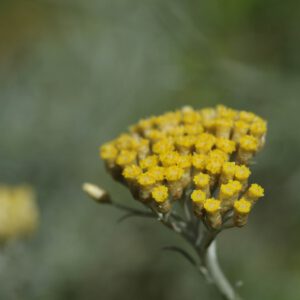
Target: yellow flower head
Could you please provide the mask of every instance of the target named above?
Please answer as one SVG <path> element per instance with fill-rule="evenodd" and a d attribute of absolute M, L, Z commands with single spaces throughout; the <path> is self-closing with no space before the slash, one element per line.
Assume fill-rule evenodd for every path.
<path fill-rule="evenodd" d="M 264 190 L 260 185 L 256 184 L 252 184 L 248 190 L 246 194 L 249 198 L 254 200 L 255 201 L 260 198 L 264 196 Z"/>
<path fill-rule="evenodd" d="M 216 109 L 217 111 L 218 117 L 219 117 L 223 119 L 234 119 L 236 117 L 237 113 L 238 112 L 234 110 L 227 107 L 223 105 L 218 105 Z"/>
<path fill-rule="evenodd" d="M 230 180 L 228 183 L 234 190 L 235 188 L 236 193 L 239 193 L 242 189 L 242 184 L 238 181 L 234 180 Z"/>
<path fill-rule="evenodd" d="M 165 169 L 165 178 L 169 181 L 176 181 L 181 179 L 184 173 L 183 169 L 177 166 L 171 166 Z"/>
<path fill-rule="evenodd" d="M 195 154 L 194 152 L 192 159 L 192 164 L 196 169 L 200 170 L 204 170 L 206 166 L 207 160 L 207 156 L 203 154 Z"/>
<path fill-rule="evenodd" d="M 243 215 L 244 214 L 249 214 L 249 213 L 251 209 L 251 203 L 248 201 L 247 201 L 243 198 L 239 200 L 234 202 L 234 210 L 238 213 Z"/>
<path fill-rule="evenodd" d="M 129 165 L 124 168 L 123 173 L 124 178 L 129 179 L 136 179 L 142 172 L 141 168 L 139 166 L 135 165 Z"/>
<path fill-rule="evenodd" d="M 195 147 L 197 152 L 202 153 L 206 153 L 210 151 L 215 144 L 216 140 L 216 137 L 213 135 L 208 133 L 204 133 L 200 135 L 199 135 L 196 142 Z"/>
<path fill-rule="evenodd" d="M 249 128 L 249 124 L 247 122 L 239 120 L 234 123 L 234 129 L 235 131 L 245 135 L 248 132 Z"/>
<path fill-rule="evenodd" d="M 157 141 L 162 139 L 166 137 L 165 133 L 159 130 L 155 129 L 150 129 L 152 130 L 148 130 L 145 134 L 145 136 L 151 140 L 152 141 Z"/>
<path fill-rule="evenodd" d="M 240 181 L 244 181 L 248 179 L 251 174 L 251 172 L 249 168 L 244 165 L 237 165 L 236 167 L 235 174 L 235 178 Z"/>
<path fill-rule="evenodd" d="M 153 167 L 157 165 L 158 163 L 158 157 L 155 155 L 150 155 L 145 158 L 141 160 L 140 160 L 139 164 L 142 169 L 148 169 Z"/>
<path fill-rule="evenodd" d="M 220 190 L 220 198 L 221 200 L 225 198 L 229 198 L 233 196 L 236 192 L 236 189 L 232 184 L 228 183 L 229 184 L 222 184 Z"/>
<path fill-rule="evenodd" d="M 175 150 L 174 149 L 174 144 L 171 138 L 166 138 L 157 142 L 153 145 L 152 150 L 155 154 L 160 154 Z"/>
<path fill-rule="evenodd" d="M 218 138 L 216 142 L 216 144 L 217 148 L 228 154 L 232 154 L 236 149 L 236 143 L 234 141 L 224 138 Z"/>
<path fill-rule="evenodd" d="M 169 127 L 167 130 L 168 134 L 173 137 L 178 136 L 180 136 L 184 134 L 185 130 L 185 126 L 179 125 L 181 126 Z"/>
<path fill-rule="evenodd" d="M 258 143 L 256 139 L 253 136 L 249 135 L 244 135 L 240 140 L 240 146 L 244 151 L 255 152 L 258 150 Z"/>
<path fill-rule="evenodd" d="M 166 152 L 161 154 L 160 156 L 160 160 L 163 166 L 167 167 L 169 166 L 176 165 L 178 162 L 180 156 L 178 152 L 174 151 L 169 151 L 171 152 Z"/>
<path fill-rule="evenodd" d="M 154 177 L 151 173 L 147 172 L 146 172 L 142 174 L 141 174 L 137 177 L 138 181 L 138 183 L 142 186 L 150 186 L 154 184 L 156 183 L 154 182 L 156 182 Z"/>
<path fill-rule="evenodd" d="M 138 146 L 138 142 L 135 138 L 128 134 L 122 134 L 117 138 L 115 143 L 117 148 L 120 150 L 135 150 Z"/>
<path fill-rule="evenodd" d="M 155 180 L 156 181 L 162 181 L 164 179 L 165 175 L 165 168 L 160 166 L 155 166 L 153 167 L 148 170 L 148 174 L 150 174 Z"/>
<path fill-rule="evenodd" d="M 196 140 L 194 136 L 178 136 L 175 141 L 177 146 L 184 148 L 188 148 L 187 149 L 191 148 L 194 144 Z"/>
<path fill-rule="evenodd" d="M 203 126 L 200 124 L 197 124 L 193 125 L 185 125 L 184 128 L 184 132 L 188 135 L 197 135 L 201 134 L 204 130 Z"/>
<path fill-rule="evenodd" d="M 211 151 L 210 151 L 208 155 L 208 158 L 214 160 L 219 160 L 223 162 L 223 163 L 227 161 L 228 159 L 228 155 L 226 153 L 219 149 L 215 149 Z"/>
<path fill-rule="evenodd" d="M 200 121 L 201 117 L 196 111 L 192 110 L 186 110 L 188 111 L 183 111 L 183 114 L 182 119 L 185 124 L 194 124 Z"/>
<path fill-rule="evenodd" d="M 222 170 L 222 174 L 228 178 L 233 178 L 235 174 L 236 170 L 236 166 L 235 162 L 225 162 L 223 165 Z"/>
<path fill-rule="evenodd" d="M 250 128 L 250 132 L 253 136 L 257 137 L 261 137 L 262 136 L 266 133 L 267 129 L 267 125 L 265 121 L 261 120 L 258 120 L 252 124 Z"/>
<path fill-rule="evenodd" d="M 105 160 L 113 160 L 117 158 L 118 152 L 117 148 L 112 144 L 114 143 L 109 143 L 102 145 L 100 148 L 100 157 Z"/>
<path fill-rule="evenodd" d="M 207 213 L 212 214 L 213 214 L 219 211 L 221 207 L 221 203 L 220 201 L 213 198 L 210 198 L 206 200 L 204 204 L 204 208 Z"/>
<path fill-rule="evenodd" d="M 245 122 L 250 123 L 254 120 L 255 116 L 256 115 L 251 112 L 243 111 L 242 110 L 239 114 L 239 119 Z"/>
<path fill-rule="evenodd" d="M 168 189 L 167 187 L 163 185 L 160 185 L 153 188 L 151 193 L 153 198 L 157 203 L 161 203 L 166 201 L 168 198 Z"/>
<path fill-rule="evenodd" d="M 204 188 L 208 186 L 210 181 L 210 176 L 208 174 L 200 173 L 196 175 L 193 180 L 196 186 L 200 188 Z"/>
<path fill-rule="evenodd" d="M 191 198 L 194 203 L 201 203 L 203 204 L 205 202 L 206 198 L 206 196 L 205 192 L 204 192 L 200 190 L 194 190 L 191 195 Z"/>
<path fill-rule="evenodd" d="M 217 175 L 215 174 L 220 174 L 222 169 L 223 161 L 222 159 L 218 158 L 208 158 L 206 166 L 206 170 L 208 171 L 212 174 Z"/>
<path fill-rule="evenodd" d="M 116 160 L 117 165 L 121 166 L 125 166 L 134 163 L 136 159 L 137 153 L 136 151 L 122 150 L 121 151 L 118 156 Z"/>
<path fill-rule="evenodd" d="M 230 129 L 233 125 L 233 121 L 230 119 L 223 118 L 219 118 L 215 120 L 215 124 L 216 128 L 223 129 Z"/>
<path fill-rule="evenodd" d="M 181 168 L 183 169 L 190 168 L 192 164 L 192 156 L 190 155 L 185 155 L 183 154 L 178 157 L 177 165 Z"/>

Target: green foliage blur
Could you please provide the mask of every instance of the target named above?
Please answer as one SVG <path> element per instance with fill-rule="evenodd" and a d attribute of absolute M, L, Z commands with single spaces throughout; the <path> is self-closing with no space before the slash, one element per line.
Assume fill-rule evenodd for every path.
<path fill-rule="evenodd" d="M 99 206 L 88 199 L 81 190 L 81 184 L 85 181 L 96 183 L 109 190 L 115 200 L 130 205 L 136 205 L 125 188 L 112 181 L 98 157 L 98 145 L 114 137 L 140 118 L 189 105 L 199 108 L 220 103 L 240 109 L 253 111 L 269 120 L 269 131 L 266 148 L 259 154 L 253 167 L 252 179 L 266 187 L 266 196 L 255 208 L 246 227 L 225 232 L 219 239 L 220 260 L 232 282 L 244 282 L 239 291 L 247 299 L 300 300 L 300 205 L 299 192 L 300 170 L 299 160 L 300 64 L 300 1 L 256 0 L 213 0 L 207 1 L 185 0 L 0 0 L 0 182 L 14 184 L 26 182 L 36 186 L 41 213 L 41 224 L 37 235 L 32 240 L 11 243 L 0 252 L 0 299 L 7 300 L 99 300 L 115 300 L 156 299 L 171 300 L 219 299 L 217 295 L 185 260 L 176 254 L 161 251 L 162 246 L 179 245 L 191 252 L 191 249 L 175 235 L 151 220 L 133 219 L 117 225 L 117 219 L 123 214 L 111 208 Z"/>

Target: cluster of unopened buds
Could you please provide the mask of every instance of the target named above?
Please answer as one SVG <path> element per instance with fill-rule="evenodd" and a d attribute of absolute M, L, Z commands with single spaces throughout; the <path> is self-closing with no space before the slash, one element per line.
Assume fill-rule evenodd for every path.
<path fill-rule="evenodd" d="M 126 185 L 131 192 L 134 198 L 149 207 L 153 211 L 168 217 L 177 201 L 188 201 L 195 217 L 201 219 L 207 227 L 218 230 L 226 223 L 230 222 L 231 226 L 241 227 L 246 224 L 248 216 L 253 206 L 264 194 L 264 189 L 258 184 L 248 182 L 251 174 L 249 167 L 253 157 L 264 147 L 267 128 L 266 120 L 250 112 L 234 110 L 221 105 L 214 108 L 205 108 L 197 111 L 191 107 L 184 107 L 179 110 L 141 120 L 130 128 L 128 132 L 105 144 L 100 149 L 100 156 L 105 162 L 107 169 L 114 179 Z"/>
<path fill-rule="evenodd" d="M 34 190 L 28 185 L 10 186 L 4 185 L 0 185 L 0 243 L 3 244 L 12 239 L 17 239 L 32 234 L 36 230 L 38 223 L 39 218 L 39 214 L 38 209 L 36 203 L 36 198 Z"/>

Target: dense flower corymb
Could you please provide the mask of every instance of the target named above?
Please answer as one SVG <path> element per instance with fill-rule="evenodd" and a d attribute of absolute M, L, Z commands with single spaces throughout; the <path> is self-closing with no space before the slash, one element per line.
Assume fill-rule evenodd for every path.
<path fill-rule="evenodd" d="M 130 128 L 128 133 L 122 134 L 114 140 L 100 147 L 100 156 L 105 162 L 108 170 L 114 178 L 128 186 L 134 197 L 156 211 L 167 215 L 175 201 L 189 200 L 196 216 L 203 219 L 210 226 L 217 229 L 221 227 L 225 218 L 231 216 L 236 226 L 244 226 L 252 207 L 257 200 L 265 194 L 263 188 L 257 184 L 248 185 L 251 172 L 248 166 L 251 160 L 255 155 L 264 146 L 267 129 L 267 122 L 260 117 L 250 112 L 234 110 L 220 105 L 215 108 L 207 108 L 200 110 L 196 110 L 190 107 L 184 107 L 180 110 L 141 120 Z"/>

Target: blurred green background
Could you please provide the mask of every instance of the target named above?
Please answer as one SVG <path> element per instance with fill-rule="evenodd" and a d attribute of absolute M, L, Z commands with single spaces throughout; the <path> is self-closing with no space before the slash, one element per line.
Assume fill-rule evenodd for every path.
<path fill-rule="evenodd" d="M 160 251 L 163 245 L 180 245 L 190 250 L 178 237 L 151 220 L 133 219 L 121 224 L 115 223 L 122 213 L 108 207 L 101 207 L 88 200 L 81 190 L 82 181 L 97 183 L 108 189 L 117 201 L 135 205 L 126 189 L 111 180 L 98 157 L 98 146 L 126 129 L 128 125 L 145 116 L 157 114 L 189 104 L 199 108 L 220 103 L 239 109 L 251 110 L 269 120 L 269 133 L 266 148 L 257 158 L 251 178 L 266 187 L 266 197 L 256 207 L 247 226 L 241 230 L 235 229 L 222 234 L 219 243 L 220 259 L 231 281 L 244 281 L 240 293 L 247 299 L 300 299 L 300 212 L 299 191 L 300 169 L 299 163 L 300 57 L 300 1 L 222 0 L 199 1 L 193 0 L 0 0 L 0 182 L 15 184 L 27 181 L 37 188 L 41 213 L 41 225 L 37 235 L 29 241 L 13 243 L 2 251 L 0 262 L 0 299 L 8 300 L 15 299 L 29 300 L 160 299 L 172 300 L 219 299 L 217 294 L 205 285 L 194 269 L 178 255 Z"/>

